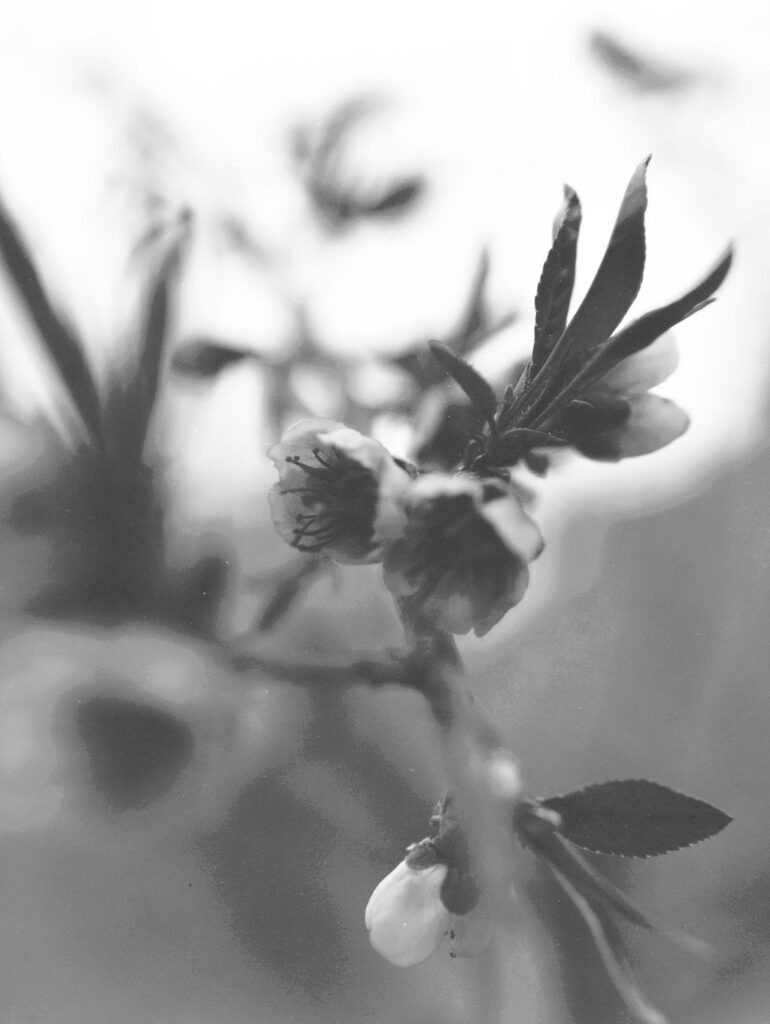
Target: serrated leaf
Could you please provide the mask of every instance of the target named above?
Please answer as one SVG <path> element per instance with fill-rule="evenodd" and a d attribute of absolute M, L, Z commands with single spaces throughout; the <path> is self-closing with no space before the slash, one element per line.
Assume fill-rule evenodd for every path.
<path fill-rule="evenodd" d="M 556 222 L 554 242 L 544 264 L 535 299 L 536 320 L 535 325 L 535 337 L 532 354 L 532 365 L 535 372 L 541 368 L 551 350 L 564 331 L 574 284 L 577 244 L 581 220 L 581 208 L 578 196 L 569 186 L 565 186 L 565 200 Z"/>
<path fill-rule="evenodd" d="M 644 219 L 647 201 L 646 178 L 647 158 L 635 171 L 626 190 L 608 245 L 595 277 L 578 309 L 565 331 L 559 344 L 569 359 L 576 353 L 581 353 L 607 341 L 627 313 L 641 286 L 645 261 L 645 238 Z"/>
<path fill-rule="evenodd" d="M 489 383 L 468 363 L 443 345 L 433 342 L 429 346 L 432 355 L 463 390 L 474 406 L 490 421 L 494 418 L 497 408 L 497 399 L 494 391 Z"/>
<path fill-rule="evenodd" d="M 670 852 L 697 843 L 718 833 L 732 821 L 728 815 L 709 804 L 648 780 L 623 780 L 590 786 L 575 792 L 541 801 L 544 806 L 557 812 L 561 818 L 560 834 L 576 845 L 593 852 L 630 857 L 648 857 Z"/>
<path fill-rule="evenodd" d="M 667 331 L 713 301 L 712 295 L 724 282 L 732 264 L 733 252 L 730 246 L 714 268 L 693 288 L 678 299 L 644 315 L 610 338 L 605 347 L 592 364 L 586 378 L 588 383 L 598 380 L 619 362 L 646 348 Z"/>
<path fill-rule="evenodd" d="M 102 438 L 101 404 L 98 392 L 81 344 L 75 333 L 54 309 L 43 285 L 31 256 L 11 217 L 0 201 L 0 254 L 21 300 L 41 340 L 53 361 L 64 384 L 92 439 L 100 443 Z"/>
<path fill-rule="evenodd" d="M 230 365 L 248 358 L 256 358 L 254 353 L 199 338 L 178 348 L 172 359 L 172 367 L 175 372 L 183 376 L 201 380 L 215 377 Z"/>

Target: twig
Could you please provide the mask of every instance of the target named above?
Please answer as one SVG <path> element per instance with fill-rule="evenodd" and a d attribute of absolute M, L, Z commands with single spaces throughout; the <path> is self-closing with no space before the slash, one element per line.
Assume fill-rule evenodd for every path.
<path fill-rule="evenodd" d="M 508 793 L 495 787 L 489 773 L 489 766 L 495 758 L 507 756 L 511 763 L 515 763 L 495 729 L 481 714 L 467 687 L 464 669 L 453 638 L 436 630 L 409 604 L 400 602 L 399 610 L 408 640 L 414 643 L 419 660 L 422 676 L 414 685 L 425 696 L 442 731 L 442 745 L 452 796 L 453 810 L 466 835 L 473 870 L 481 892 L 479 912 L 502 925 L 510 921 L 514 851 L 511 811 L 519 795 L 515 787 Z"/>
<path fill-rule="evenodd" d="M 343 687 L 354 685 L 380 686 L 393 684 L 412 685 L 409 655 L 394 651 L 379 658 L 366 654 L 324 659 L 320 657 L 290 660 L 266 649 L 260 649 L 243 652 L 235 652 L 231 657 L 231 665 L 240 673 L 263 672 L 283 681 L 301 685 L 317 685 Z"/>

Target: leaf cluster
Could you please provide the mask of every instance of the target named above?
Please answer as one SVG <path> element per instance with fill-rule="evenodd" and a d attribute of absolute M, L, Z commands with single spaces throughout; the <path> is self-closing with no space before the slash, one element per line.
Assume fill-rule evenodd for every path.
<path fill-rule="evenodd" d="M 537 855 L 583 918 L 595 942 L 609 976 L 626 1005 L 642 1024 L 665 1024 L 665 1018 L 645 1000 L 638 986 L 618 923 L 624 922 L 670 939 L 694 953 L 703 954 L 709 950 L 705 943 L 650 918 L 572 848 L 571 844 L 596 853 L 626 857 L 645 858 L 675 851 L 716 835 L 730 823 L 731 817 L 709 804 L 645 779 L 609 781 L 556 797 L 535 801 L 523 801 L 515 811 L 514 824 L 521 841 Z"/>
<path fill-rule="evenodd" d="M 531 356 L 515 380 L 510 381 L 500 401 L 490 383 L 459 354 L 436 342 L 430 346 L 435 359 L 458 384 L 487 425 L 481 435 L 469 437 L 463 467 L 482 475 L 503 475 L 520 460 L 528 461 L 535 450 L 569 445 L 581 431 L 599 432 L 620 427 L 631 411 L 623 397 L 601 393 L 601 380 L 618 364 L 650 346 L 668 330 L 713 301 L 713 294 L 726 278 L 733 256 L 729 249 L 706 276 L 681 297 L 620 328 L 641 286 L 645 262 L 645 214 L 647 202 L 646 159 L 636 170 L 627 187 L 604 255 L 590 287 L 570 320 L 569 312 L 574 284 L 581 215 L 580 201 L 573 189 L 566 187 L 564 203 L 556 219 L 553 243 L 544 264 L 535 299 L 535 327 Z"/>
<path fill-rule="evenodd" d="M 77 440 L 69 447 L 51 431 L 46 433 L 55 470 L 40 492 L 26 494 L 17 506 L 12 527 L 58 536 L 63 531 L 63 541 L 54 547 L 50 571 L 28 602 L 28 610 L 50 616 L 106 618 L 152 614 L 181 628 L 207 633 L 212 625 L 212 605 L 221 597 L 223 561 L 207 557 L 187 571 L 173 576 L 165 562 L 163 497 L 156 470 L 147 458 L 149 433 L 162 386 L 175 295 L 190 228 L 189 218 L 180 222 L 180 230 L 165 247 L 150 273 L 137 327 L 122 349 L 129 354 L 120 363 L 114 355 L 104 381 L 96 378 L 82 338 L 52 301 L 21 233 L 9 212 L 0 202 L 0 257 L 44 352 L 52 364 L 76 423 Z"/>

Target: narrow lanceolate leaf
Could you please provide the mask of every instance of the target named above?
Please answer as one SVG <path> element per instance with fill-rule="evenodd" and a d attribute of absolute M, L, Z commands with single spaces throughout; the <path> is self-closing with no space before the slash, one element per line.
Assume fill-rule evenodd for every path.
<path fill-rule="evenodd" d="M 664 306 L 647 313 L 613 336 L 590 368 L 590 380 L 597 380 L 623 359 L 646 348 L 668 330 L 713 301 L 712 295 L 723 283 L 731 267 L 733 256 L 732 248 L 728 249 L 716 265 L 696 286 L 678 299 Z"/>
<path fill-rule="evenodd" d="M 697 955 L 706 955 L 711 951 L 708 944 L 663 922 L 653 919 L 628 899 L 626 895 L 592 866 L 558 834 L 557 827 L 542 823 L 536 808 L 534 814 L 523 812 L 518 820 L 518 832 L 524 844 L 529 847 L 553 870 L 558 870 L 594 906 L 600 906 L 617 917 L 637 927 L 662 936 Z"/>
<path fill-rule="evenodd" d="M 486 290 L 490 266 L 489 252 L 485 248 L 481 253 L 466 305 L 458 324 L 447 341 L 448 347 L 458 355 L 465 356 L 476 349 L 484 342 L 510 325 L 516 318 L 514 313 L 508 312 L 494 319 L 491 313 Z"/>
<path fill-rule="evenodd" d="M 565 186 L 565 201 L 556 221 L 554 241 L 543 268 L 535 300 L 536 317 L 535 328 L 535 337 L 532 354 L 532 367 L 534 372 L 540 369 L 565 329 L 570 301 L 574 285 L 578 238 L 581 220 L 581 208 L 578 196 L 569 186 Z"/>
<path fill-rule="evenodd" d="M 365 211 L 371 215 L 390 215 L 396 213 L 400 214 L 408 211 L 422 195 L 425 189 L 425 181 L 420 175 L 398 181 L 391 186 L 383 196 L 374 202 L 365 204 Z"/>
<path fill-rule="evenodd" d="M 181 376 L 202 380 L 215 377 L 229 366 L 248 358 L 256 358 L 256 354 L 248 351 L 227 346 L 220 343 L 203 339 L 198 339 L 179 347 L 172 358 L 172 369 Z"/>
<path fill-rule="evenodd" d="M 303 556 L 301 560 L 294 564 L 278 578 L 269 596 L 256 621 L 255 628 L 261 631 L 270 630 L 276 625 L 290 612 L 312 578 L 322 572 L 327 571 L 330 564 L 328 559 Z"/>
<path fill-rule="evenodd" d="M 627 313 L 641 286 L 645 261 L 645 237 L 644 220 L 647 201 L 646 176 L 648 158 L 636 170 L 627 187 L 608 246 L 595 277 L 572 320 L 566 329 L 560 344 L 567 356 L 589 350 L 606 341 Z"/>
<path fill-rule="evenodd" d="M 454 343 L 451 348 L 460 355 L 465 355 L 473 349 L 479 335 L 483 335 L 487 328 L 490 320 L 486 297 L 486 288 L 490 265 L 489 253 L 485 248 L 480 255 L 478 264 L 471 288 L 466 307 L 455 333 Z"/>
<path fill-rule="evenodd" d="M 731 817 L 707 803 L 646 780 L 623 780 L 590 786 L 580 791 L 542 801 L 543 806 L 557 812 L 561 819 L 560 834 L 571 842 L 593 852 L 630 857 L 650 857 L 692 845 L 718 833 L 730 823 Z"/>
<path fill-rule="evenodd" d="M 667 1024 L 667 1018 L 646 1000 L 639 989 L 621 934 L 614 920 L 604 907 L 590 902 L 558 868 L 548 864 L 553 876 L 577 909 L 590 931 L 609 977 L 619 995 L 629 1010 L 641 1024 Z"/>
<path fill-rule="evenodd" d="M 696 82 L 696 76 L 686 69 L 664 63 L 657 59 L 649 57 L 629 48 L 626 44 L 603 32 L 597 31 L 590 36 L 589 45 L 592 54 L 609 70 L 619 78 L 628 86 L 640 93 L 663 92 L 672 92 L 686 87 Z"/>
<path fill-rule="evenodd" d="M 44 288 L 30 254 L 9 214 L 0 202 L 0 254 L 21 300 L 41 340 L 53 361 L 68 392 L 92 439 L 100 443 L 102 434 L 100 401 L 97 389 L 81 345 L 75 334 L 54 309 Z"/>
<path fill-rule="evenodd" d="M 462 389 L 477 409 L 490 421 L 494 418 L 497 407 L 497 399 L 494 391 L 489 383 L 468 363 L 441 344 L 433 342 L 429 347 L 433 356 Z"/>
<path fill-rule="evenodd" d="M 158 394 L 167 341 L 172 293 L 178 279 L 185 237 L 173 246 L 165 256 L 157 273 L 151 284 L 146 306 L 144 322 L 139 343 L 138 360 L 129 391 L 132 417 L 135 421 L 136 449 L 140 452 Z"/>

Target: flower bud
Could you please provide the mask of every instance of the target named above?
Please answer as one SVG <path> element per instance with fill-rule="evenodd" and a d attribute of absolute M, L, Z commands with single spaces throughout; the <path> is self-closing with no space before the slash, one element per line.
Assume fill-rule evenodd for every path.
<path fill-rule="evenodd" d="M 375 950 L 395 966 L 412 966 L 425 960 L 437 949 L 451 925 L 452 915 L 441 901 L 440 894 L 448 869 L 446 864 L 435 863 L 426 867 L 413 867 L 403 861 L 379 883 L 372 894 L 365 911 L 365 921 L 371 943 Z"/>
<path fill-rule="evenodd" d="M 420 963 L 437 950 L 445 937 L 449 938 L 450 955 L 473 957 L 483 951 L 491 940 L 493 927 L 487 908 L 480 905 L 478 885 L 471 869 L 466 838 L 460 827 L 448 819 L 437 823 L 439 826 L 438 834 L 409 847 L 405 858 L 375 889 L 366 908 L 365 921 L 372 946 L 395 966 L 410 966 Z"/>
<path fill-rule="evenodd" d="M 577 400 L 569 404 L 562 414 L 556 432 L 581 453 L 593 459 L 609 461 L 651 453 L 664 447 L 682 435 L 689 425 L 689 417 L 677 404 L 658 395 L 648 393 L 650 389 L 663 381 L 675 370 L 678 363 L 678 353 L 674 337 L 667 332 L 649 346 L 619 362 L 603 377 Z"/>

